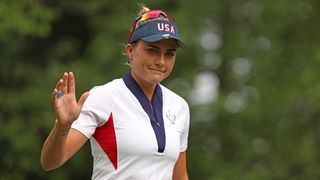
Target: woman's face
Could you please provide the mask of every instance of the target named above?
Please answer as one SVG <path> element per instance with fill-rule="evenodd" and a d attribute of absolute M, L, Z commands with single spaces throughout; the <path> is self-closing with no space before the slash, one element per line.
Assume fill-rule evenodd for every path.
<path fill-rule="evenodd" d="M 177 45 L 175 41 L 171 39 L 167 39 L 154 42 L 151 43 L 140 40 L 134 45 L 128 44 L 126 48 L 127 53 L 130 61 L 131 68 L 131 72 L 133 77 L 140 85 L 147 86 L 152 86 L 160 82 L 170 75 L 173 68 L 175 62 Z"/>

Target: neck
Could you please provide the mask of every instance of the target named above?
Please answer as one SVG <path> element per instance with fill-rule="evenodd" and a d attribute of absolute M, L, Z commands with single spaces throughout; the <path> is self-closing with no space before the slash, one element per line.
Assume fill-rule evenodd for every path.
<path fill-rule="evenodd" d="M 153 83 L 148 83 L 138 78 L 137 79 L 133 73 L 131 73 L 132 78 L 133 78 L 142 90 L 143 92 L 151 103 L 153 95 L 155 91 L 155 89 L 157 84 Z"/>
<path fill-rule="evenodd" d="M 152 101 L 153 95 L 155 91 L 156 85 L 152 86 L 142 86 L 142 85 L 138 83 L 140 87 L 144 93 L 147 97 L 150 102 Z"/>

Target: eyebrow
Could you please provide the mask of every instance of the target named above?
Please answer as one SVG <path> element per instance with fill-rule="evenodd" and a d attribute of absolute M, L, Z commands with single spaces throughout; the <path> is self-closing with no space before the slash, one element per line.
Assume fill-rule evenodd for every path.
<path fill-rule="evenodd" d="M 162 49 L 157 46 L 153 45 L 149 45 L 147 46 L 155 48 L 159 50 Z M 174 48 L 170 48 L 165 51 L 172 51 L 176 52 L 176 49 Z"/>

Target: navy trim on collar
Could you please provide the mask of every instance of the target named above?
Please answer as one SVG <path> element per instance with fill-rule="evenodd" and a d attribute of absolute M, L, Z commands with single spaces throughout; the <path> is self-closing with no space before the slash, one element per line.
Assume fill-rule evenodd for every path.
<path fill-rule="evenodd" d="M 165 149 L 166 140 L 163 119 L 163 97 L 161 88 L 159 84 L 157 84 L 153 97 L 151 102 L 153 106 L 153 109 L 147 97 L 144 93 L 140 87 L 131 75 L 131 72 L 130 72 L 123 77 L 124 82 L 127 87 L 134 95 L 137 99 L 144 110 L 148 115 L 153 129 L 156 136 L 158 147 L 158 151 L 159 153 L 163 153 Z"/>

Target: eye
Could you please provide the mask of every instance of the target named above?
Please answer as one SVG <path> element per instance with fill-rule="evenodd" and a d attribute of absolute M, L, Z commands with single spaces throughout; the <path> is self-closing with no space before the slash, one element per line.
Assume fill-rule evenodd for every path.
<path fill-rule="evenodd" d="M 146 50 L 150 53 L 157 53 L 157 49 L 153 48 L 149 48 Z"/>
<path fill-rule="evenodd" d="M 167 52 L 166 54 L 167 56 L 171 57 L 175 56 L 175 52 L 169 51 L 171 52 Z"/>

